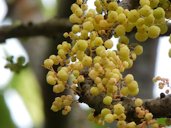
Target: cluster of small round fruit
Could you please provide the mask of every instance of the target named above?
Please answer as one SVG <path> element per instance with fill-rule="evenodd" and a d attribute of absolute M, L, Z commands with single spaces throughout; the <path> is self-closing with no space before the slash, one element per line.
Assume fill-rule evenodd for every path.
<path fill-rule="evenodd" d="M 151 113 L 147 110 L 142 107 L 139 107 L 140 103 L 142 103 L 141 99 L 137 98 L 135 101 L 135 105 L 137 101 L 138 106 L 136 106 L 135 110 L 138 118 L 142 119 L 141 122 L 142 122 L 139 126 L 138 124 L 138 128 L 143 128 L 147 126 L 150 126 L 152 128 L 160 128 L 159 125 L 155 119 L 153 119 L 153 117 L 152 113 Z M 131 126 L 130 128 L 132 128 Z"/>
<path fill-rule="evenodd" d="M 163 78 L 159 76 L 155 77 L 154 76 L 153 81 L 154 83 L 158 83 L 157 84 L 160 90 L 161 89 L 165 89 L 165 93 L 168 94 L 170 93 L 171 88 L 169 84 L 169 79 L 167 78 Z"/>
<path fill-rule="evenodd" d="M 164 8 L 165 6 L 166 0 L 139 0 L 139 7 L 136 9 L 129 10 L 122 7 L 117 0 L 95 0 L 94 5 L 96 6 L 96 10 L 90 9 L 88 11 L 87 0 L 76 0 L 76 3 L 72 4 L 71 9 L 72 13 L 69 19 L 73 24 L 71 32 L 65 32 L 63 37 L 72 39 L 70 43 L 66 41 L 63 42 L 57 46 L 58 54 L 56 55 L 52 55 L 44 61 L 44 67 L 48 69 L 49 71 L 46 78 L 48 83 L 53 86 L 53 93 L 60 93 L 66 90 L 72 91 L 74 95 L 79 95 L 81 100 L 77 100 L 86 103 L 90 106 L 97 106 L 103 103 L 104 107 L 100 110 L 100 113 L 96 114 L 92 112 L 89 116 L 89 120 L 93 120 L 99 124 L 110 123 L 117 120 L 118 121 L 117 126 L 120 128 L 134 128 L 150 124 L 152 128 L 158 128 L 158 126 L 153 119 L 153 115 L 142 107 L 143 103 L 141 99 L 135 99 L 135 109 L 136 113 L 139 118 L 139 123 L 135 122 L 127 122 L 127 120 L 125 108 L 122 102 L 113 103 L 113 100 L 117 100 L 127 96 L 136 96 L 139 91 L 138 84 L 134 79 L 133 74 L 127 74 L 124 78 L 122 73 L 127 69 L 132 67 L 134 61 L 136 60 L 137 56 L 142 54 L 143 48 L 140 43 L 145 41 L 149 38 L 157 38 L 159 35 L 167 32 L 167 24 L 164 11 L 170 7 Z M 52 110 L 56 112 L 62 109 L 62 112 L 65 116 L 71 109 L 71 105 L 73 102 L 73 96 L 69 95 L 70 96 L 62 96 L 56 98 L 52 105 Z M 135 38 L 138 42 L 129 42 L 129 39 L 125 33 L 134 32 L 135 29 Z M 119 38 L 118 42 L 113 42 L 111 38 L 113 36 Z M 112 50 L 113 45 L 117 44 L 117 50 Z M 97 97 L 102 98 L 95 101 L 92 100 Z"/>
<path fill-rule="evenodd" d="M 88 115 L 88 119 L 97 123 L 101 125 L 104 125 L 105 122 L 110 123 L 115 122 L 113 121 L 118 121 L 118 126 L 121 128 L 120 126 L 123 126 L 123 124 L 125 125 L 127 124 L 125 120 L 126 118 L 125 112 L 125 108 L 122 106 L 123 105 L 119 103 L 113 106 L 113 107 L 109 109 L 110 108 L 104 108 L 102 109 L 100 114 L 96 117 L 94 117 L 93 113 L 91 113 Z M 136 125 L 134 121 L 135 127 Z"/>
<path fill-rule="evenodd" d="M 109 108 L 104 108 L 102 109 L 100 114 L 99 115 L 95 117 L 93 113 L 91 113 L 88 115 L 88 119 L 91 121 L 93 121 L 100 125 L 104 125 L 106 123 L 111 123 L 115 121 L 117 121 L 117 128 L 143 128 L 147 126 L 150 126 L 152 128 L 159 128 L 159 125 L 155 119 L 153 119 L 153 114 L 148 111 L 149 110 L 144 109 L 143 104 L 143 103 L 142 99 L 138 98 L 134 99 L 133 101 L 135 109 L 135 114 L 131 115 L 134 116 L 135 120 L 136 121 L 127 121 L 127 117 L 125 107 L 120 103 L 118 103 L 114 105 Z M 137 124 L 136 120 L 138 117 L 139 124 Z"/>
<path fill-rule="evenodd" d="M 71 105 L 73 101 L 73 97 L 70 95 L 63 95 L 60 97 L 56 97 L 54 102 L 52 104 L 51 109 L 55 112 L 60 111 L 58 110 L 62 110 L 62 114 L 65 115 L 67 115 L 71 110 Z"/>

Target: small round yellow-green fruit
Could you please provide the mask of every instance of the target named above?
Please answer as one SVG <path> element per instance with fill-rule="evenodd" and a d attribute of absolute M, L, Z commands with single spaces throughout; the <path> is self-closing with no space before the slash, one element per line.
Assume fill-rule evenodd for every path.
<path fill-rule="evenodd" d="M 49 68 L 53 66 L 54 63 L 52 59 L 48 59 L 44 60 L 44 66 L 45 68 Z"/>
<path fill-rule="evenodd" d="M 52 75 L 47 75 L 46 79 L 47 83 L 51 85 L 55 85 L 56 84 L 56 80 L 54 76 Z"/>
<path fill-rule="evenodd" d="M 142 99 L 138 98 L 136 98 L 134 104 L 135 102 L 135 106 L 138 107 L 142 106 L 143 102 Z"/>
<path fill-rule="evenodd" d="M 114 120 L 113 115 L 109 113 L 110 114 L 107 114 L 104 118 L 105 122 L 110 123 L 112 123 Z"/>
<path fill-rule="evenodd" d="M 68 79 L 68 74 L 65 70 L 62 70 L 58 71 L 57 75 L 59 79 L 61 79 L 63 81 L 67 81 Z"/>
<path fill-rule="evenodd" d="M 124 113 L 125 109 L 122 105 L 123 104 L 117 103 L 119 104 L 114 105 L 114 113 L 118 115 L 119 115 L 123 113 Z"/>
<path fill-rule="evenodd" d="M 91 87 L 90 92 L 92 95 L 97 96 L 99 93 L 99 91 L 97 87 Z"/>
<path fill-rule="evenodd" d="M 103 100 L 103 103 L 106 105 L 110 105 L 112 102 L 112 97 L 110 96 L 105 96 Z"/>

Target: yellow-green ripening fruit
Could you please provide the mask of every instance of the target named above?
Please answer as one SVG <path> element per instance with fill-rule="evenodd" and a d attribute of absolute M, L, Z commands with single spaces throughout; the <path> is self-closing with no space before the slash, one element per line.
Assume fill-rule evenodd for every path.
<path fill-rule="evenodd" d="M 91 18 L 95 16 L 96 14 L 95 10 L 92 9 L 88 10 L 88 11 L 86 15 L 86 18 Z"/>
<path fill-rule="evenodd" d="M 90 32 L 91 31 L 94 29 L 93 23 L 89 21 L 87 21 L 83 23 L 83 29 L 84 29 Z"/>
<path fill-rule="evenodd" d="M 78 7 L 79 9 L 79 6 L 78 5 L 74 3 L 73 5 L 72 3 L 71 10 L 73 13 L 75 12 Z"/>
<path fill-rule="evenodd" d="M 101 52 L 105 52 L 105 47 L 104 46 L 100 46 L 96 48 L 96 53 L 97 55 L 101 55 Z"/>
<path fill-rule="evenodd" d="M 136 22 L 139 18 L 140 16 L 137 10 L 133 9 L 135 10 L 131 10 L 128 14 L 128 20 L 131 22 Z"/>
<path fill-rule="evenodd" d="M 170 59 L 171 57 L 171 49 L 169 49 L 169 54 L 168 52 Z"/>
<path fill-rule="evenodd" d="M 80 26 L 78 25 L 73 25 L 72 28 L 72 32 L 75 33 L 80 32 Z"/>
<path fill-rule="evenodd" d="M 150 119 L 151 121 L 153 117 L 152 113 L 146 113 L 145 115 L 145 119 L 149 121 Z"/>
<path fill-rule="evenodd" d="M 47 75 L 46 78 L 47 83 L 51 85 L 55 85 L 56 84 L 56 80 L 54 76 L 50 75 Z"/>
<path fill-rule="evenodd" d="M 58 71 L 57 75 L 59 79 L 61 79 L 63 81 L 67 81 L 68 79 L 68 74 L 65 70 L 62 70 Z"/>
<path fill-rule="evenodd" d="M 112 97 L 108 96 L 105 96 L 103 99 L 103 103 L 106 105 L 110 105 L 112 102 Z"/>
<path fill-rule="evenodd" d="M 62 109 L 58 107 L 59 106 L 53 105 L 52 104 L 51 109 L 53 112 L 57 112 L 58 111 Z"/>
<path fill-rule="evenodd" d="M 85 56 L 84 51 L 82 51 L 78 50 L 76 54 L 76 58 L 78 58 L 81 62 L 84 56 Z"/>
<path fill-rule="evenodd" d="M 118 115 L 122 114 L 123 112 L 124 114 L 125 108 L 121 105 L 123 104 L 117 103 L 119 104 L 114 105 L 113 110 L 114 108 L 114 113 Z"/>
<path fill-rule="evenodd" d="M 157 25 L 160 29 L 160 31 L 161 29 L 160 34 L 164 34 L 168 31 L 168 27 L 167 23 L 162 23 Z"/>
<path fill-rule="evenodd" d="M 119 6 L 116 11 L 118 14 L 125 12 L 124 11 L 123 7 Z"/>
<path fill-rule="evenodd" d="M 144 23 L 148 26 L 150 26 L 154 24 L 155 18 L 153 15 L 154 14 L 150 14 L 149 16 L 144 18 L 145 23 L 144 21 Z"/>
<path fill-rule="evenodd" d="M 58 54 L 61 58 L 65 58 L 66 53 L 67 52 L 63 50 L 65 49 L 60 49 L 58 50 Z"/>
<path fill-rule="evenodd" d="M 81 17 L 80 19 L 76 14 L 72 14 L 71 16 L 70 14 L 69 21 L 72 23 L 78 23 L 78 24 L 82 23 Z"/>
<path fill-rule="evenodd" d="M 100 20 L 99 24 L 100 28 L 101 28 L 105 29 L 109 27 L 111 25 L 106 21 L 108 20 Z"/>
<path fill-rule="evenodd" d="M 94 58 L 93 59 L 94 64 L 99 63 L 101 63 L 102 58 L 99 56 L 97 56 Z"/>
<path fill-rule="evenodd" d="M 92 58 L 88 56 L 84 56 L 82 62 L 83 66 L 91 66 L 92 62 Z"/>
<path fill-rule="evenodd" d="M 83 39 L 87 39 L 88 37 L 88 31 L 83 29 L 82 31 L 81 29 L 81 34 L 80 38 Z"/>
<path fill-rule="evenodd" d="M 74 15 L 75 14 L 79 17 L 81 17 L 83 15 L 83 11 L 80 7 L 78 8 L 74 11 Z"/>
<path fill-rule="evenodd" d="M 149 15 L 153 13 L 153 11 L 150 6 L 146 5 L 145 5 L 141 8 L 140 8 L 139 12 L 141 16 L 147 17 Z"/>
<path fill-rule="evenodd" d="M 117 21 L 118 17 L 118 13 L 114 11 L 110 11 L 108 14 L 107 22 L 108 21 L 110 23 L 115 23 L 113 22 Z"/>
<path fill-rule="evenodd" d="M 139 92 L 139 88 L 135 89 L 137 90 L 129 90 L 129 95 L 134 96 L 136 96 Z"/>
<path fill-rule="evenodd" d="M 117 128 L 125 128 L 126 126 L 126 121 L 120 120 L 117 122 Z"/>
<path fill-rule="evenodd" d="M 134 51 L 136 54 L 137 55 L 141 55 L 143 52 L 143 47 L 141 45 L 137 45 L 134 49 Z"/>
<path fill-rule="evenodd" d="M 128 13 L 131 12 L 127 9 L 126 10 L 125 8 L 124 13 L 128 18 Z"/>
<path fill-rule="evenodd" d="M 112 48 L 113 46 L 113 41 L 109 39 L 104 42 L 104 46 L 108 49 Z"/>
<path fill-rule="evenodd" d="M 97 13 L 102 14 L 103 8 L 101 4 L 100 6 L 96 7 L 96 9 Z"/>
<path fill-rule="evenodd" d="M 158 122 L 151 124 L 151 128 L 159 128 L 159 126 Z"/>
<path fill-rule="evenodd" d="M 131 59 L 127 59 L 129 60 L 125 60 L 127 61 L 129 65 L 128 68 L 131 68 L 133 65 L 133 60 Z"/>
<path fill-rule="evenodd" d="M 127 46 L 123 46 L 122 48 L 121 46 L 119 53 L 120 57 L 125 59 L 129 58 L 130 50 Z"/>
<path fill-rule="evenodd" d="M 125 27 L 123 25 L 119 25 L 115 28 L 115 32 L 117 36 L 121 36 L 125 35 Z"/>
<path fill-rule="evenodd" d="M 124 13 L 120 13 L 118 16 L 117 22 L 118 21 L 119 23 L 123 23 L 126 22 L 127 18 L 126 20 L 126 15 Z"/>
<path fill-rule="evenodd" d="M 159 7 L 157 8 L 154 10 L 153 9 L 153 14 L 156 19 L 160 19 L 165 17 L 165 12 L 163 8 Z"/>
<path fill-rule="evenodd" d="M 170 4 L 170 0 L 160 0 L 159 4 L 160 2 L 160 7 L 161 7 L 165 10 L 167 10 L 169 8 Z"/>
<path fill-rule="evenodd" d="M 138 27 L 137 28 L 137 32 L 143 33 L 147 32 L 149 27 L 147 25 L 143 24 L 142 26 Z"/>
<path fill-rule="evenodd" d="M 133 81 L 127 84 L 128 89 L 131 91 L 135 91 L 138 87 L 138 83 L 134 80 Z"/>
<path fill-rule="evenodd" d="M 101 6 L 101 4 L 100 0 L 95 0 L 94 5 L 97 7 Z"/>
<path fill-rule="evenodd" d="M 134 62 L 136 60 L 137 56 L 137 55 L 133 50 L 131 53 L 131 58 Z"/>
<path fill-rule="evenodd" d="M 145 24 L 145 22 L 144 18 L 139 18 L 136 22 L 136 27 L 138 28 L 144 25 L 142 24 Z"/>
<path fill-rule="evenodd" d="M 138 98 L 136 98 L 134 104 L 135 102 L 135 106 L 138 107 L 142 106 L 143 102 L 142 99 Z"/>
<path fill-rule="evenodd" d="M 54 63 L 52 59 L 46 59 L 45 61 L 44 59 L 44 64 L 43 64 L 45 68 L 49 68 L 53 66 Z"/>
<path fill-rule="evenodd" d="M 135 24 L 131 22 L 127 22 L 125 23 L 124 24 L 126 33 L 127 32 L 131 32 L 132 30 L 135 26 Z"/>
<path fill-rule="evenodd" d="M 83 1 L 84 0 L 76 0 L 76 2 L 78 5 L 82 5 Z"/>
<path fill-rule="evenodd" d="M 115 11 L 118 7 L 118 3 L 116 2 L 110 2 L 108 5 L 108 10 L 113 11 Z"/>
<path fill-rule="evenodd" d="M 103 117 L 106 115 L 111 113 L 111 110 L 107 108 L 103 108 L 101 111 L 102 118 Z"/>
<path fill-rule="evenodd" d="M 123 87 L 120 92 L 122 92 L 120 93 L 124 96 L 128 96 L 128 94 L 129 92 L 127 87 Z"/>
<path fill-rule="evenodd" d="M 131 74 L 127 74 L 124 79 L 124 80 L 126 83 L 127 84 L 128 84 L 134 80 L 134 76 Z"/>
<path fill-rule="evenodd" d="M 136 128 L 136 123 L 134 122 L 129 122 L 131 123 L 127 123 L 126 128 Z M 158 127 L 157 126 L 157 128 L 158 128 Z"/>
<path fill-rule="evenodd" d="M 94 45 L 97 46 L 101 46 L 103 43 L 103 41 L 101 37 L 96 37 L 94 41 Z"/>
<path fill-rule="evenodd" d="M 135 37 L 136 40 L 140 42 L 143 42 L 147 40 L 148 38 L 148 34 L 146 32 L 140 33 L 141 32 L 136 32 Z"/>
<path fill-rule="evenodd" d="M 85 51 L 86 50 L 88 46 L 88 42 L 85 40 L 78 40 L 76 43 L 76 45 L 78 49 L 78 50 Z"/>
<path fill-rule="evenodd" d="M 58 93 L 60 93 L 64 91 L 65 90 L 65 86 L 61 84 L 56 84 L 58 85 L 54 85 L 53 88 L 53 92 Z"/>
<path fill-rule="evenodd" d="M 123 113 L 119 115 L 118 116 L 118 120 L 121 121 L 125 121 L 126 117 L 127 116 Z M 122 127 L 121 126 L 121 128 L 122 128 Z"/>
<path fill-rule="evenodd" d="M 169 39 L 170 45 L 171 43 L 171 35 L 170 33 Z"/>
<path fill-rule="evenodd" d="M 98 23 L 102 20 L 104 20 L 104 16 L 101 14 L 96 14 L 95 17 L 95 22 Z M 109 13 L 108 12 L 108 14 L 109 14 Z"/>
<path fill-rule="evenodd" d="M 105 122 L 110 123 L 112 123 L 114 120 L 113 114 L 107 114 L 104 118 Z"/>
<path fill-rule="evenodd" d="M 99 91 L 97 87 L 91 87 L 90 92 L 93 96 L 97 96 L 99 93 Z"/>
<path fill-rule="evenodd" d="M 119 43 L 126 44 L 130 43 L 129 42 L 129 38 L 126 36 L 120 36 L 119 41 Z"/>
<path fill-rule="evenodd" d="M 151 8 L 156 8 L 158 6 L 159 2 L 159 0 L 150 0 L 150 4 Z"/>
<path fill-rule="evenodd" d="M 150 5 L 150 1 L 148 0 L 140 0 L 139 2 L 141 6 L 148 5 L 149 6 Z"/>
<path fill-rule="evenodd" d="M 148 32 L 148 37 L 151 38 L 157 38 L 160 34 L 160 28 L 157 26 L 153 25 L 149 27 Z"/>

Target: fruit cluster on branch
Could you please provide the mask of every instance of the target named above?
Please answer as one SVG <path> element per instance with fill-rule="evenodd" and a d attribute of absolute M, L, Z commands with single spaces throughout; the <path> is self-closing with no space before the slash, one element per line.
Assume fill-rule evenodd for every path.
<path fill-rule="evenodd" d="M 48 69 L 49 71 L 46 78 L 48 83 L 53 86 L 53 93 L 61 93 L 67 90 L 71 91 L 73 95 L 62 95 L 61 97 L 57 97 L 53 103 L 51 109 L 56 112 L 62 109 L 62 114 L 65 115 L 71 111 L 71 106 L 75 101 L 74 94 L 79 96 L 78 102 L 87 104 L 92 110 L 89 116 L 89 119 L 99 124 L 103 125 L 106 123 L 112 123 L 117 120 L 117 128 L 143 128 L 147 126 L 154 128 L 158 128 L 160 127 L 155 119 L 157 117 L 161 114 L 163 118 L 162 112 L 154 111 L 150 108 L 155 107 L 160 108 L 164 102 L 168 101 L 169 96 L 159 100 L 150 101 L 143 101 L 142 99 L 133 97 L 140 92 L 137 82 L 132 74 L 123 75 L 124 71 L 132 67 L 132 66 L 137 57 L 143 53 L 143 48 L 141 44 L 150 38 L 152 39 L 157 38 L 161 35 L 166 33 L 168 29 L 167 24 L 171 7 L 170 0 L 140 0 L 136 8 L 131 8 L 131 9 L 115 0 L 95 0 L 94 4 L 96 8 L 95 10 L 91 9 L 88 10 L 87 0 L 77 0 L 71 7 L 72 13 L 68 20 L 73 24 L 71 32 L 64 32 L 64 38 L 70 38 L 71 42 L 64 41 L 57 46 L 57 55 L 52 55 L 44 61 L 44 67 Z M 126 34 L 135 30 L 135 38 L 138 42 L 131 42 Z M 118 38 L 118 42 L 113 41 L 111 37 Z M 116 50 L 112 49 L 114 45 L 118 46 Z M 164 117 L 170 117 L 170 113 Z"/>

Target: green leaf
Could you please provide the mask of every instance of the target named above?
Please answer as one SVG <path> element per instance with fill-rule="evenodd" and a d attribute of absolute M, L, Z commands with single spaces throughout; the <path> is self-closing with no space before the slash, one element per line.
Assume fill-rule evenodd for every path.
<path fill-rule="evenodd" d="M 4 97 L 1 93 L 0 96 L 0 128 L 16 128 L 16 127 L 11 117 L 7 104 L 6 105 Z"/>
<path fill-rule="evenodd" d="M 162 125 L 166 125 L 166 118 L 159 118 L 158 117 L 157 122 Z"/>
<path fill-rule="evenodd" d="M 34 74 L 30 68 L 26 68 L 19 73 L 21 74 L 14 74 L 14 76 L 12 80 L 9 85 L 13 88 L 16 89 L 21 96 L 31 116 L 36 127 L 38 127 L 42 124 L 44 119 L 43 110 L 43 105 L 41 96 L 40 91 L 40 87 L 36 78 L 34 75 Z"/>

